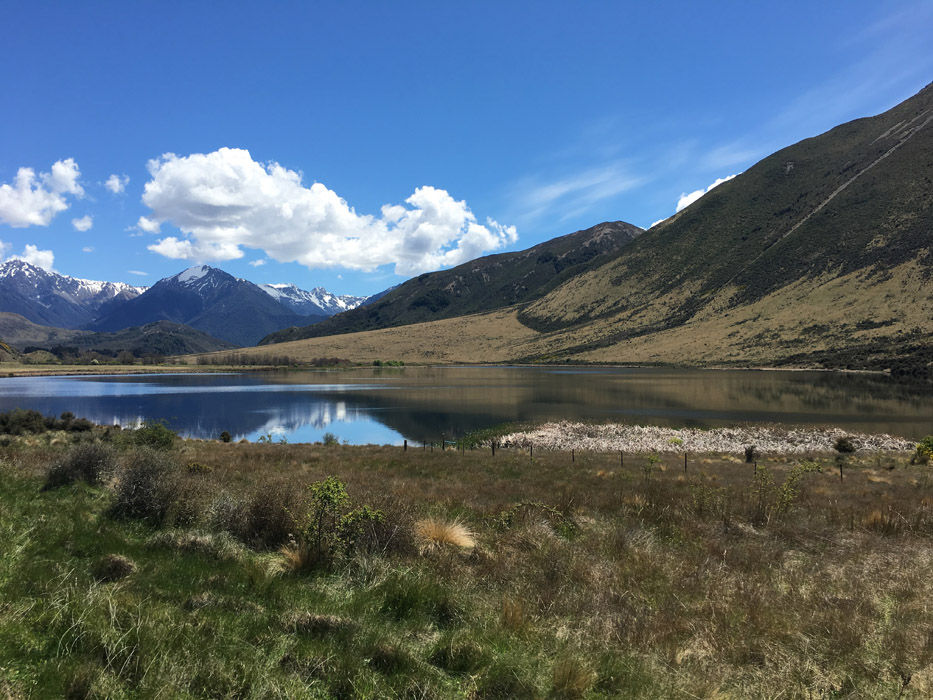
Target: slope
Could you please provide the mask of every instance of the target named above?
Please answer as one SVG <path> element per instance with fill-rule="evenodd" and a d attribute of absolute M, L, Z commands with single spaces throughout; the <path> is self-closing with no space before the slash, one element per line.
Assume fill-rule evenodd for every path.
<path fill-rule="evenodd" d="M 491 310 L 538 298 L 564 280 L 569 279 L 614 254 L 628 244 L 643 231 L 637 227 L 621 221 L 602 223 L 594 227 L 550 240 L 523 251 L 486 256 L 447 270 L 424 274 L 392 289 L 381 298 L 312 326 L 286 329 L 264 338 L 261 344 L 397 326 Z"/>
<path fill-rule="evenodd" d="M 892 268 L 915 259 L 928 272 L 933 262 L 929 255 L 933 216 L 933 85 L 879 117 L 856 120 L 777 152 L 734 179 L 717 187 L 685 210 L 647 232 L 612 261 L 554 290 L 522 312 L 522 321 L 538 329 L 560 328 L 612 314 L 627 313 L 630 320 L 618 333 L 620 338 L 673 327 L 688 320 L 715 300 L 722 310 L 753 303 L 795 281 L 871 269 L 879 279 Z"/>

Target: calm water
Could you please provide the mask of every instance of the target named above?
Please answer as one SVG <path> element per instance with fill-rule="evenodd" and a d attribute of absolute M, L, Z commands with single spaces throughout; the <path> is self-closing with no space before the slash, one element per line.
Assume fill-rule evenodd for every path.
<path fill-rule="evenodd" d="M 929 386 L 916 387 L 882 377 L 809 372 L 784 372 L 598 368 L 450 367 L 339 371 L 67 377 L 0 378 L 0 411 L 20 407 L 57 415 L 67 410 L 98 423 L 132 425 L 144 419 L 162 419 L 185 436 L 216 437 L 223 431 L 253 440 L 265 435 L 294 442 L 319 441 L 326 431 L 353 444 L 449 439 L 474 430 L 514 421 L 535 422 L 558 419 L 581 419 L 675 426 L 709 427 L 740 424 L 836 425 L 854 431 L 885 432 L 914 439 L 933 432 L 933 398 Z"/>

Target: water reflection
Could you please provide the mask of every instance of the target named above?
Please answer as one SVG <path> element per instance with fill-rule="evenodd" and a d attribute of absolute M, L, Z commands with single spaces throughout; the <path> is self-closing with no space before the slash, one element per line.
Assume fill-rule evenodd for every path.
<path fill-rule="evenodd" d="M 67 410 L 100 423 L 130 425 L 147 418 L 163 419 L 185 436 L 215 437 L 225 430 L 237 437 L 316 441 L 328 431 L 351 443 L 395 443 L 448 438 L 504 422 L 567 419 L 606 420 L 664 425 L 708 427 L 746 423 L 778 423 L 808 425 L 837 425 L 853 430 L 890 433 L 915 438 L 933 432 L 933 404 L 928 387 L 912 387 L 884 377 L 806 372 L 760 372 L 601 368 L 449 367 L 442 368 L 370 369 L 341 372 L 297 372 L 236 374 L 111 376 L 103 377 L 29 377 L 0 379 L 0 411 L 22 406 L 57 415 Z"/>

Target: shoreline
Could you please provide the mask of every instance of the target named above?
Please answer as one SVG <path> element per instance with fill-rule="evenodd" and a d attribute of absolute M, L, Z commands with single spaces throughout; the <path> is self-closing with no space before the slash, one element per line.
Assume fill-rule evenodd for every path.
<path fill-rule="evenodd" d="M 706 429 L 641 426 L 616 423 L 599 424 L 560 421 L 541 424 L 531 429 L 508 433 L 498 438 L 498 446 L 505 448 L 513 447 L 557 451 L 627 452 L 640 454 L 651 453 L 716 453 L 743 454 L 747 446 L 754 446 L 758 453 L 789 455 L 806 455 L 818 453 L 835 453 L 836 440 L 849 437 L 857 453 L 908 452 L 916 449 L 916 443 L 897 436 L 848 432 L 840 428 L 731 427 Z"/>
<path fill-rule="evenodd" d="M 139 374 L 199 374 L 230 373 L 324 371 L 367 369 L 377 368 L 369 364 L 335 367 L 324 367 L 233 365 L 228 366 L 187 364 L 169 365 L 24 365 L 11 363 L 6 367 L 0 363 L 0 378 L 40 376 L 132 375 Z M 808 372 L 892 376 L 886 371 L 834 368 L 749 366 L 734 367 L 722 366 L 612 364 L 519 364 L 507 363 L 477 363 L 407 364 L 392 369 L 418 368 L 492 367 L 575 369 L 639 369 L 760 372 Z"/>

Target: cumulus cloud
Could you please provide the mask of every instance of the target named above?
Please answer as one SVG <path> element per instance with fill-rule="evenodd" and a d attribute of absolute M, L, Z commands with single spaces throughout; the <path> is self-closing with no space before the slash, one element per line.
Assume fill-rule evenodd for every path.
<path fill-rule="evenodd" d="M 160 233 L 160 223 L 144 216 L 140 216 L 137 222 L 137 227 L 142 231 L 148 233 Z"/>
<path fill-rule="evenodd" d="M 301 174 L 273 162 L 265 164 L 254 161 L 247 150 L 223 148 L 211 153 L 182 156 L 167 154 L 148 163 L 151 178 L 144 188 L 143 202 L 153 211 L 149 217 L 141 217 L 137 225 L 143 230 L 157 233 L 160 223 L 171 223 L 186 235 L 165 237 L 148 247 L 166 257 L 204 262 L 242 258 L 244 248 L 262 250 L 270 258 L 280 262 L 297 262 L 310 268 L 342 267 L 367 271 L 394 262 L 396 273 L 407 275 L 458 264 L 518 240 L 514 226 L 504 226 L 488 218 L 481 225 L 465 202 L 454 199 L 447 191 L 429 186 L 418 187 L 404 204 L 383 205 L 379 216 L 358 214 L 344 199 L 319 182 L 304 187 Z"/>
<path fill-rule="evenodd" d="M 5 223 L 16 229 L 34 225 L 47 226 L 55 216 L 69 207 L 67 196 L 82 197 L 85 193 L 78 181 L 80 176 L 79 168 L 72 158 L 54 162 L 50 172 L 42 172 L 37 175 L 32 168 L 24 167 L 19 168 L 12 184 L 0 184 L 0 223 Z"/>
<path fill-rule="evenodd" d="M 257 267 L 265 265 L 268 261 L 265 259 L 258 259 L 251 261 L 248 263 L 250 266 Z"/>
<path fill-rule="evenodd" d="M 123 175 L 111 174 L 104 184 L 106 188 L 114 194 L 119 194 L 124 192 L 125 188 L 129 181 L 129 176 Z"/>
<path fill-rule="evenodd" d="M 86 215 L 80 218 L 74 218 L 71 223 L 76 230 L 81 232 L 85 232 L 91 229 L 93 225 L 93 219 L 90 215 Z"/>
<path fill-rule="evenodd" d="M 39 250 L 36 245 L 27 244 L 21 254 L 10 256 L 10 260 L 19 259 L 51 272 L 54 272 L 54 254 L 52 250 Z"/>
<path fill-rule="evenodd" d="M 723 178 L 718 178 L 704 190 L 702 189 L 687 193 L 682 193 L 676 205 L 676 212 L 679 212 L 687 207 L 699 199 L 704 195 L 719 185 L 734 178 L 738 174 L 734 174 Z"/>

